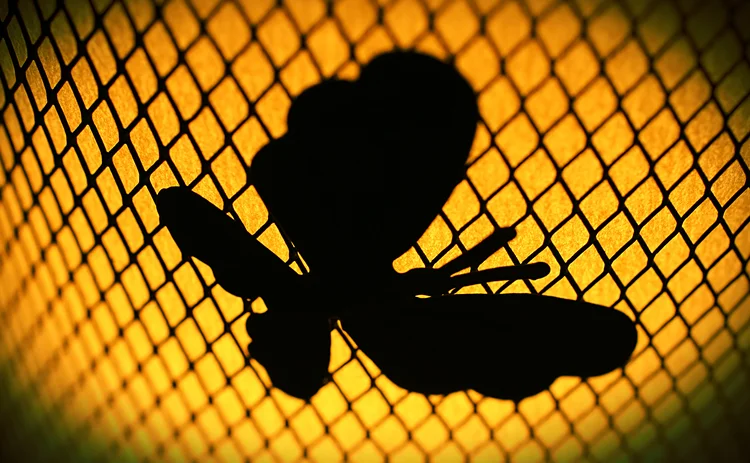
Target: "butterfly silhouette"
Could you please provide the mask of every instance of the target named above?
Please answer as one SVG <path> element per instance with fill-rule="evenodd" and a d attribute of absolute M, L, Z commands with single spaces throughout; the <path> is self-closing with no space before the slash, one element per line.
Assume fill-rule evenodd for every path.
<path fill-rule="evenodd" d="M 298 274 L 226 214 L 190 190 L 178 187 L 162 190 L 157 197 L 158 213 L 184 255 L 194 257 L 211 267 L 218 283 L 231 293 L 246 299 L 262 297 L 269 311 L 248 317 L 249 352 L 267 371 L 275 388 L 307 401 L 329 380 L 330 334 L 336 320 L 357 345 L 393 383 L 407 390 L 427 394 L 443 394 L 472 389 L 486 396 L 517 401 L 547 389 L 558 376 L 592 377 L 625 366 L 635 347 L 637 335 L 633 322 L 622 312 L 596 305 L 534 294 L 454 294 L 457 288 L 496 281 L 541 278 L 549 272 L 548 265 L 540 263 L 476 271 L 480 264 L 516 236 L 513 229 L 499 228 L 480 244 L 439 268 L 419 268 L 400 274 L 393 269 L 393 261 L 414 245 L 436 216 L 462 178 L 478 120 L 478 107 L 472 88 L 455 68 L 434 58 L 414 52 L 401 51 L 380 55 L 364 66 L 357 81 L 329 80 L 307 89 L 294 100 L 287 117 L 288 133 L 264 146 L 252 161 L 248 176 L 280 230 L 309 265 L 309 273 Z"/>

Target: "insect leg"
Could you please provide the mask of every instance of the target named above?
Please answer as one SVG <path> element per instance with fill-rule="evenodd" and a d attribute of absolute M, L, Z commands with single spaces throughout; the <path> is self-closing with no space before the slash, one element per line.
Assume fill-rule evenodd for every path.
<path fill-rule="evenodd" d="M 506 267 L 502 267 L 451 276 L 440 269 L 413 269 L 402 275 L 400 280 L 402 284 L 400 296 L 420 294 L 435 296 L 446 293 L 451 290 L 468 286 L 498 281 L 507 281 L 542 278 L 549 274 L 550 268 L 546 263 L 539 262 L 537 263 Z"/>
<path fill-rule="evenodd" d="M 466 274 L 456 275 L 450 278 L 451 289 L 473 285 L 499 281 L 509 281 L 527 279 L 532 280 L 542 278 L 549 274 L 550 268 L 548 264 L 541 262 L 515 266 L 495 268 Z"/>

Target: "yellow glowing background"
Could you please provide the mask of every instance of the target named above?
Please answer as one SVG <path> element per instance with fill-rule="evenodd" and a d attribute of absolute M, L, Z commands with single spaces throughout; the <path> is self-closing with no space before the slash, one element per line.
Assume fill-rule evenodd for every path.
<path fill-rule="evenodd" d="M 14 7 L 1 2 L 0 91 L 0 359 L 6 412 L 21 403 L 29 425 L 18 425 L 16 440 L 39 438 L 35 445 L 113 459 L 189 460 L 378 461 L 459 460 L 467 456 L 479 461 L 614 460 L 618 458 L 698 456 L 720 450 L 730 456 L 749 431 L 738 424 L 748 403 L 750 200 L 748 184 L 750 113 L 750 6 L 745 2 L 617 0 L 345 0 L 337 1 L 207 0 L 56 2 L 41 0 Z M 454 61 L 477 91 L 482 115 L 466 177 L 417 245 L 394 264 L 400 270 L 444 262 L 477 243 L 496 226 L 516 226 L 520 235 L 482 267 L 537 261 L 549 262 L 553 272 L 541 281 L 492 286 L 492 290 L 541 293 L 613 306 L 638 320 L 639 344 L 627 368 L 587 382 L 566 378 L 517 406 L 470 392 L 427 398 L 398 389 L 339 332 L 333 333 L 331 369 L 334 379 L 307 405 L 274 389 L 261 366 L 243 359 L 247 343 L 244 303 L 217 286 L 208 266 L 183 258 L 155 212 L 154 195 L 165 186 L 186 185 L 232 214 L 273 251 L 300 269 L 244 172 L 256 153 L 270 138 L 282 135 L 291 99 L 307 87 L 333 75 L 351 79 L 375 53 L 408 46 Z"/>

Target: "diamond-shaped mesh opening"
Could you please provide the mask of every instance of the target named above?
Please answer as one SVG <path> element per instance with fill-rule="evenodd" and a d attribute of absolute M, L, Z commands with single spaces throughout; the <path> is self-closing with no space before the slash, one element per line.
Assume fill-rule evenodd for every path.
<path fill-rule="evenodd" d="M 319 0 L 185 0 L 65 1 L 39 0 L 0 5 L 0 110 L 0 301 L 3 449 L 22 448 L 26 458 L 214 460 L 404 461 L 473 459 L 477 461 L 742 459 L 748 428 L 750 201 L 747 179 L 750 156 L 750 32 L 750 5 L 742 1 L 644 0 L 343 0 L 330 3 Z M 353 78 L 373 55 L 396 48 L 414 48 L 452 61 L 476 89 L 482 116 L 465 178 L 421 240 L 394 264 L 400 270 L 443 263 L 478 242 L 496 226 L 514 226 L 520 235 L 484 266 L 544 261 L 553 269 L 547 279 L 466 289 L 470 291 L 536 292 L 609 305 L 630 315 L 638 322 L 639 344 L 627 368 L 589 381 L 561 378 L 549 390 L 515 405 L 469 392 L 429 398 L 399 389 L 340 331 L 333 334 L 331 369 L 334 379 L 306 405 L 273 389 L 262 367 L 245 359 L 247 306 L 216 284 L 209 267 L 183 258 L 155 211 L 154 197 L 161 188 L 186 185 L 243 222 L 247 229 L 292 266 L 303 268 L 282 237 L 244 172 L 266 141 L 282 135 L 290 102 L 304 89 L 329 77 Z M 246 304 L 264 311 L 261 299 Z"/>

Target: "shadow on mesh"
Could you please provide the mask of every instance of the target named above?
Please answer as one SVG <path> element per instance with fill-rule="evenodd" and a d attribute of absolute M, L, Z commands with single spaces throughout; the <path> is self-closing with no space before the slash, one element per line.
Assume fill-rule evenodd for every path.
<path fill-rule="evenodd" d="M 298 275 L 236 222 L 186 187 L 162 190 L 156 202 L 159 214 L 185 256 L 192 256 L 208 264 L 224 289 L 246 300 L 262 296 L 270 311 L 251 315 L 246 325 L 251 338 L 250 355 L 266 368 L 275 388 L 307 401 L 329 380 L 330 332 L 337 320 L 362 351 L 399 387 L 425 394 L 443 394 L 472 389 L 486 396 L 517 401 L 547 389 L 558 376 L 594 377 L 624 366 L 634 351 L 637 335 L 634 323 L 621 312 L 596 305 L 531 294 L 455 294 L 460 288 L 492 282 L 541 278 L 549 274 L 549 267 L 542 263 L 478 270 L 478 266 L 515 237 L 513 229 L 498 228 L 480 244 L 439 268 L 415 269 L 399 275 L 391 263 L 417 242 L 462 178 L 478 119 L 477 103 L 471 87 L 454 68 L 428 56 L 410 52 L 397 52 L 379 56 L 366 66 L 357 81 L 331 80 L 307 89 L 293 104 L 288 115 L 288 133 L 264 147 L 255 157 L 249 176 L 279 228 L 309 265 L 311 271 Z M 352 264 L 351 249 L 357 249 L 358 263 Z"/>

